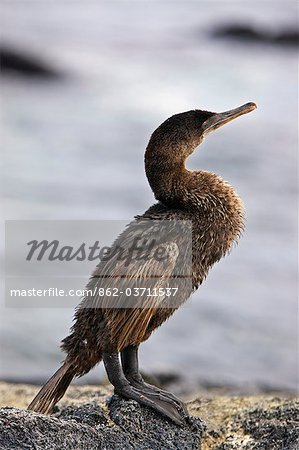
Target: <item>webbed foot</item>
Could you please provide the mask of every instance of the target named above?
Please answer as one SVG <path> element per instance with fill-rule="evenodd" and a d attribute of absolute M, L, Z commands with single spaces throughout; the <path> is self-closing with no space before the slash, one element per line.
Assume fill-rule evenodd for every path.
<path fill-rule="evenodd" d="M 120 365 L 117 352 L 105 352 L 103 355 L 103 360 L 109 380 L 113 385 L 115 389 L 115 393 L 126 398 L 134 400 L 141 404 L 149 407 L 167 417 L 178 425 L 183 425 L 188 414 L 185 406 L 181 401 L 171 394 L 144 383 L 140 374 L 141 381 L 131 377 L 131 381 L 125 377 Z"/>

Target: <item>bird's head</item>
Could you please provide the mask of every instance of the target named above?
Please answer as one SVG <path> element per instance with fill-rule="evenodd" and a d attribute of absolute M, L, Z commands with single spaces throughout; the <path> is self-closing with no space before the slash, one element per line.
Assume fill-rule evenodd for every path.
<path fill-rule="evenodd" d="M 211 131 L 215 130 L 223 125 L 240 116 L 256 109 L 256 104 L 251 102 L 243 105 L 237 108 L 223 112 L 217 113 L 201 110 L 193 110 L 173 115 L 161 124 L 154 132 L 151 137 L 145 153 L 145 163 L 167 166 L 171 167 L 179 161 L 184 162 L 186 159 Z"/>
<path fill-rule="evenodd" d="M 160 125 L 153 133 L 148 144 L 145 154 L 145 169 L 148 180 L 157 199 L 161 199 L 166 195 L 170 196 L 173 186 L 173 182 L 179 178 L 179 174 L 185 171 L 185 161 L 188 157 L 210 132 L 215 130 L 223 125 L 240 116 L 256 109 L 256 104 L 251 102 L 234 109 L 220 113 L 216 113 L 202 110 L 193 110 L 173 115 Z"/>

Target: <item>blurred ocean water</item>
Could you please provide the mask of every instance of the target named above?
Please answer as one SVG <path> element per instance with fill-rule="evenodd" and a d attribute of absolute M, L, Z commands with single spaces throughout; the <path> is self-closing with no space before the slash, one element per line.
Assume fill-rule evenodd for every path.
<path fill-rule="evenodd" d="M 165 0 L 160 2 L 76 2 L 20 1 L 2 2 L 2 42 L 32 51 L 65 73 L 64 80 L 53 82 L 37 81 L 13 76 L 1 78 L 3 162 L 2 190 L 3 194 L 3 219 L 128 219 L 144 211 L 154 200 L 144 173 L 143 154 L 151 132 L 171 114 L 194 108 L 222 111 L 252 100 L 258 104 L 258 110 L 233 122 L 210 136 L 188 161 L 188 168 L 214 171 L 230 182 L 243 198 L 247 212 L 247 227 L 241 242 L 226 260 L 217 265 L 189 303 L 177 313 L 142 346 L 141 361 L 145 370 L 186 370 L 194 378 L 234 384 L 255 384 L 291 389 L 296 389 L 297 334 L 296 261 L 297 232 L 296 228 L 297 70 L 297 55 L 295 50 L 284 47 L 234 42 L 211 37 L 212 31 L 219 24 L 237 22 L 253 24 L 270 29 L 283 29 L 294 25 L 296 18 L 296 2 L 205 1 L 170 2 Z M 58 346 L 60 339 L 66 335 L 72 319 L 72 310 L 52 309 L 16 310 L 5 308 L 2 300 L 0 378 L 35 380 L 47 376 L 55 369 L 62 357 Z M 99 375 L 94 371 L 89 378 L 95 380 Z"/>

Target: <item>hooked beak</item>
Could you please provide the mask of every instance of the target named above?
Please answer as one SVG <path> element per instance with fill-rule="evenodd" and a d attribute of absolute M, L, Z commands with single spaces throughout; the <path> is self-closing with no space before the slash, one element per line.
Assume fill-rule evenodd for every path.
<path fill-rule="evenodd" d="M 256 109 L 257 105 L 252 102 L 243 105 L 237 108 L 227 111 L 220 113 L 216 113 L 203 123 L 202 128 L 204 135 L 218 128 L 236 118 L 244 114 L 246 114 Z"/>

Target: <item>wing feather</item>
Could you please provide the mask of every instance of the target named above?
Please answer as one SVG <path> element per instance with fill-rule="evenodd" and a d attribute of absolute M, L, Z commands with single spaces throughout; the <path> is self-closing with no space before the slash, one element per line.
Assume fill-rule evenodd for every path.
<path fill-rule="evenodd" d="M 79 307 L 96 308 L 101 309 L 105 320 L 105 331 L 109 330 L 111 344 L 117 347 L 118 351 L 125 347 L 142 341 L 146 333 L 151 320 L 166 299 L 166 288 L 173 286 L 179 259 L 184 260 L 188 245 L 184 241 L 184 233 L 173 225 L 171 230 L 169 223 L 163 227 L 162 221 L 151 221 L 145 220 L 130 223 L 128 227 L 119 237 L 112 246 L 113 254 L 99 264 L 93 274 L 86 288 L 94 293 L 91 298 L 85 298 Z M 149 245 L 140 246 L 138 254 L 135 258 L 128 259 L 120 253 L 115 251 L 119 246 L 125 254 L 133 246 L 137 236 L 139 236 L 139 242 L 145 242 Z M 152 253 L 148 251 L 151 241 L 157 241 Z M 159 247 L 161 257 L 153 257 L 154 250 Z M 106 295 L 107 289 L 118 292 L 116 296 Z M 148 292 L 162 294 L 148 296 Z M 144 295 L 137 294 L 143 288 Z"/>

